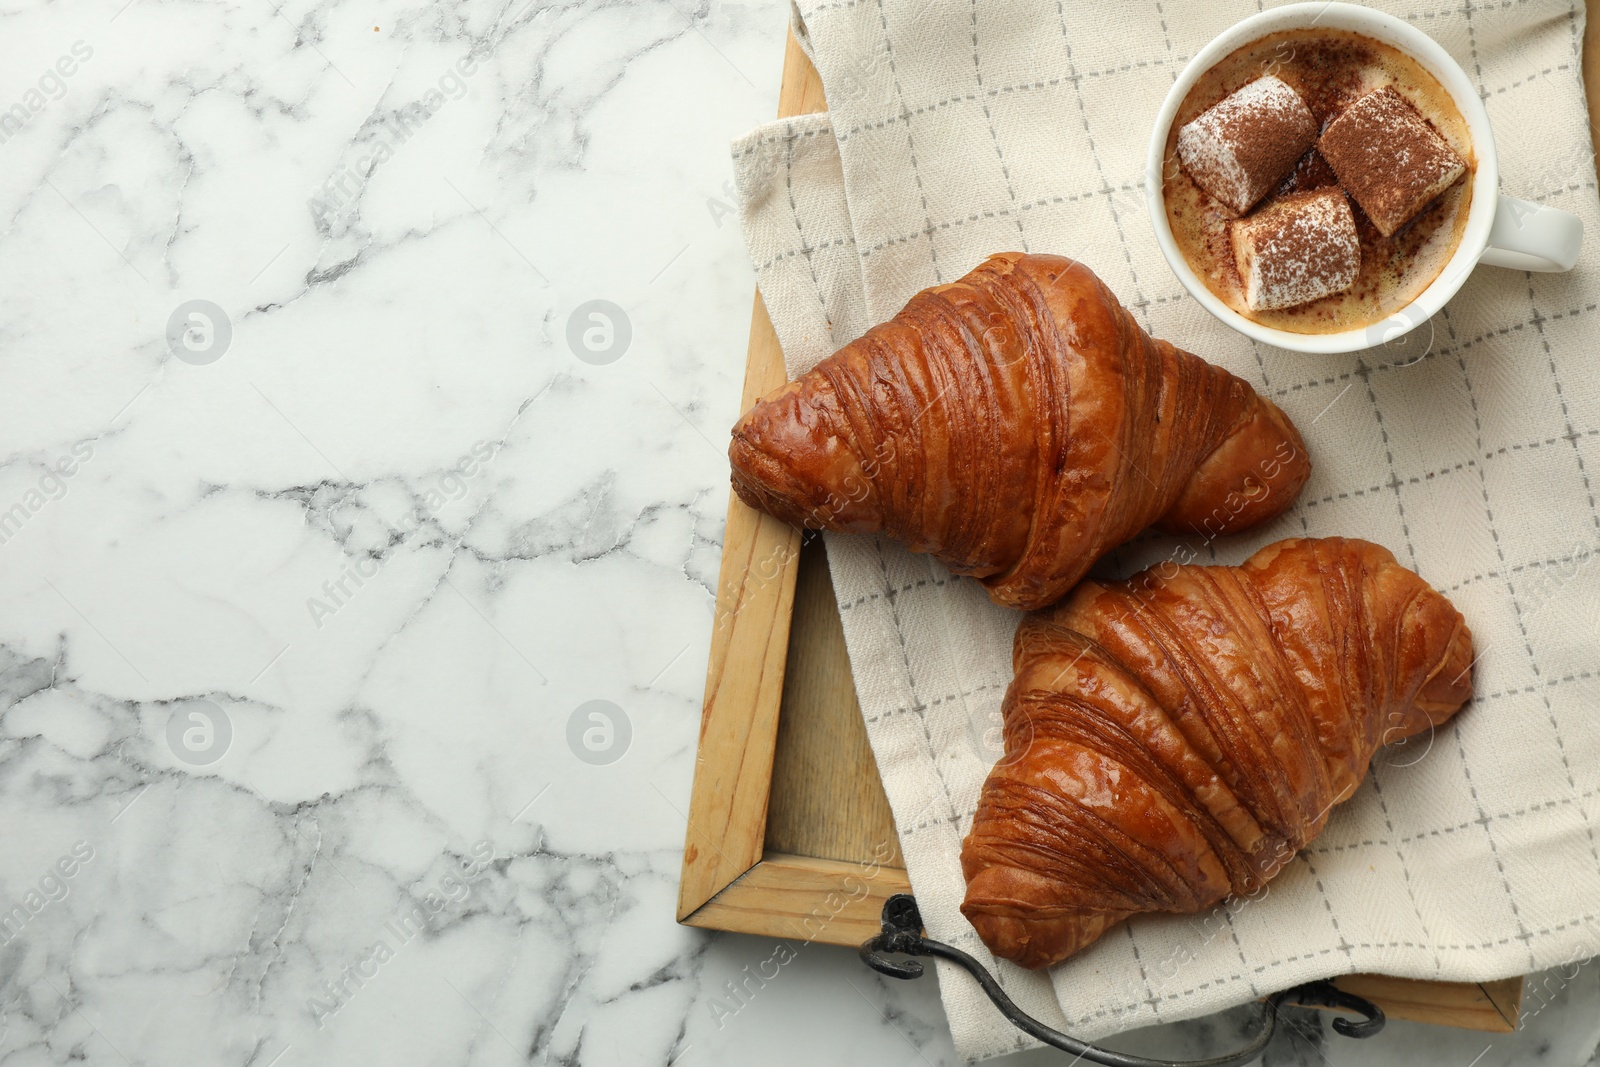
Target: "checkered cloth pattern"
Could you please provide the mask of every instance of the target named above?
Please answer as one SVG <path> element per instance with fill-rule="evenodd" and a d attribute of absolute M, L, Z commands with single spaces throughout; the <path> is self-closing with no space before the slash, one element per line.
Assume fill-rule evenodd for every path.
<path fill-rule="evenodd" d="M 823 77 L 831 112 L 766 124 L 733 146 L 747 244 L 793 376 L 896 312 L 916 290 L 959 277 L 993 251 L 1065 253 L 1090 264 L 1150 332 L 1225 366 L 1281 405 L 1305 434 L 1316 470 L 1294 510 L 1265 529 L 1208 543 L 1145 535 L 1104 562 L 1113 575 L 1171 557 L 1233 563 L 1282 536 L 1350 535 L 1377 541 L 1449 596 L 1469 619 L 1479 652 L 1476 698 L 1447 729 L 1380 754 L 1363 787 L 1260 897 L 1197 916 L 1141 916 L 1046 974 L 995 963 L 957 910 L 965 889 L 957 858 L 986 772 L 1000 752 L 998 726 L 1017 614 L 992 605 L 979 586 L 880 538 L 828 535 L 827 546 L 859 697 L 928 932 L 984 959 L 1024 1010 L 1084 1038 L 1203 1014 L 1312 979 L 1356 971 L 1445 980 L 1493 980 L 1600 954 L 1600 441 L 1596 182 L 1580 68 L 1584 10 L 1569 0 L 1390 1 L 1380 5 L 1434 35 L 1478 84 L 1496 133 L 1504 191 L 1578 213 L 1592 236 L 1577 270 L 1559 276 L 1480 268 L 1446 309 L 1399 343 L 1355 355 L 1310 357 L 1255 344 L 1215 320 L 1186 295 L 1161 256 L 1144 207 L 1143 162 L 1152 121 L 1179 69 L 1213 36 L 1258 8 L 1245 0 L 1136 0 L 1112 6 L 1051 0 L 799 0 L 795 27 Z M 948 970 L 940 981 L 957 1050 L 975 1060 L 1027 1046 L 966 977 Z"/>

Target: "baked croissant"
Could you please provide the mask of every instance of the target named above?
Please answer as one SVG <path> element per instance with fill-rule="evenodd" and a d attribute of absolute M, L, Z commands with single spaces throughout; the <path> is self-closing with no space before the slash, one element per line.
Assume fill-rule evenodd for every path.
<path fill-rule="evenodd" d="M 1262 548 L 1241 567 L 1160 565 L 1120 583 L 1086 582 L 1054 609 L 1025 616 L 1013 641 L 1014 678 L 1003 703 L 1005 755 L 988 777 L 961 855 L 968 888 L 962 910 L 991 952 L 1030 968 L 1045 967 L 1078 951 L 1135 912 L 1201 912 L 1232 894 L 1254 893 L 1322 829 L 1330 808 L 1354 793 L 1376 748 L 1446 722 L 1471 695 L 1471 633 L 1452 604 L 1380 547 L 1360 539 L 1289 539 Z"/>
<path fill-rule="evenodd" d="M 797 526 L 855 532 L 883 531 L 959 573 L 982 579 L 995 602 L 1024 609 L 1040 607 L 1063 596 L 1101 556 L 1149 525 L 1210 536 L 1237 531 L 1277 516 L 1291 504 L 1311 472 L 1302 439 L 1283 413 L 1238 377 L 1146 334 L 1087 266 L 1062 257 L 1005 253 L 991 257 L 961 280 L 917 293 L 901 312 L 757 403 L 734 427 L 730 453 L 733 487 L 743 501 Z"/>

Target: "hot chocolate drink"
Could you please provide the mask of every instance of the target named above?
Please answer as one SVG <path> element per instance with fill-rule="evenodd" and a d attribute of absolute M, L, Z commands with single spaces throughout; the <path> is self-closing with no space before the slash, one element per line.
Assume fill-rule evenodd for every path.
<path fill-rule="evenodd" d="M 1467 124 L 1448 93 L 1416 60 L 1389 45 L 1350 31 L 1313 28 L 1273 33 L 1233 52 L 1199 78 L 1182 102 L 1168 135 L 1163 193 L 1170 229 L 1184 258 L 1206 286 L 1236 312 L 1270 327 L 1300 333 L 1337 333 L 1379 322 L 1411 303 L 1440 273 L 1462 240 L 1470 205 L 1474 154 Z"/>

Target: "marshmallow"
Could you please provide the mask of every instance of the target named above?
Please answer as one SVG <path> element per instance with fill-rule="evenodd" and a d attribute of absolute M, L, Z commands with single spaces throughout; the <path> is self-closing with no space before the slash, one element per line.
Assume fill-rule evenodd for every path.
<path fill-rule="evenodd" d="M 1177 151 L 1183 166 L 1197 185 L 1238 215 L 1245 213 L 1287 175 L 1316 138 L 1318 125 L 1298 93 L 1279 78 L 1269 75 L 1248 83 L 1180 128 L 1177 140 Z"/>
<path fill-rule="evenodd" d="M 1395 89 L 1386 86 L 1360 98 L 1329 124 L 1318 143 L 1318 150 L 1333 169 L 1344 189 L 1348 191 L 1384 236 L 1391 236 L 1464 173 L 1468 165 Z"/>
<path fill-rule="evenodd" d="M 1291 307 L 1341 291 L 1353 285 L 1360 268 L 1360 249 L 1354 217 L 1342 191 L 1331 187 L 1308 192 L 1291 194 L 1275 200 L 1251 216 L 1230 223 L 1230 235 L 1236 266 L 1243 282 L 1246 304 L 1254 311 Z"/>

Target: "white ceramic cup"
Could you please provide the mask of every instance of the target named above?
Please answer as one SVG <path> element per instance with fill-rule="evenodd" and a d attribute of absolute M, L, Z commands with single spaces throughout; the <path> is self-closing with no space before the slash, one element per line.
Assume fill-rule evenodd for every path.
<path fill-rule="evenodd" d="M 1393 341 L 1429 319 L 1461 288 L 1470 272 L 1480 263 L 1522 270 L 1553 272 L 1570 270 L 1578 259 L 1583 229 L 1581 220 L 1572 213 L 1499 194 L 1497 157 L 1487 113 L 1469 77 L 1444 49 L 1425 33 L 1391 15 L 1351 4 L 1313 1 L 1270 9 L 1236 23 L 1195 55 L 1174 82 L 1157 116 L 1150 140 L 1145 179 L 1148 209 L 1161 251 L 1188 292 L 1213 315 L 1247 336 L 1281 348 L 1310 353 L 1352 352 Z M 1338 333 L 1304 334 L 1277 329 L 1252 321 L 1229 307 L 1198 278 L 1173 239 L 1165 210 L 1163 183 L 1168 133 L 1181 103 L 1199 77 L 1238 48 L 1278 31 L 1313 27 L 1357 32 L 1392 46 L 1415 59 L 1444 86 L 1467 123 L 1477 161 L 1468 218 L 1459 247 L 1435 280 L 1409 305 L 1378 323 Z"/>

